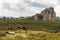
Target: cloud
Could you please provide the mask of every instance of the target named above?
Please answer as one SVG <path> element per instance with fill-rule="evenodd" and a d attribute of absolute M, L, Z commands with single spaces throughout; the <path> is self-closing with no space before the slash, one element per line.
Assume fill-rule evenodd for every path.
<path fill-rule="evenodd" d="M 55 9 L 57 16 L 60 16 L 60 5 L 59 5 L 55 7 Z"/>
<path fill-rule="evenodd" d="M 38 8 L 42 7 L 40 8 L 48 7 L 45 5 L 43 5 L 39 3 L 35 2 L 26 1 L 26 3 L 27 3 L 31 6 L 36 7 L 40 7 Z"/>
<path fill-rule="evenodd" d="M 39 13 L 45 8 L 52 7 L 50 6 L 54 7 L 57 13 L 58 16 L 60 12 L 58 10 L 60 7 L 56 7 L 60 5 L 58 5 L 59 3 L 58 4 L 59 0 L 0 0 L 0 16 L 11 16 L 16 17 L 23 16 L 27 16 L 36 15 L 34 14 Z M 59 13 L 58 14 L 58 12 L 59 12 Z"/>
<path fill-rule="evenodd" d="M 3 9 L 11 10 L 10 5 L 11 4 L 6 3 L 2 3 Z"/>
<path fill-rule="evenodd" d="M 57 4 L 58 3 L 57 0 L 25 0 L 25 3 L 29 4 L 27 5 L 30 6 L 40 8 L 46 8 L 51 7 L 55 7 Z"/>

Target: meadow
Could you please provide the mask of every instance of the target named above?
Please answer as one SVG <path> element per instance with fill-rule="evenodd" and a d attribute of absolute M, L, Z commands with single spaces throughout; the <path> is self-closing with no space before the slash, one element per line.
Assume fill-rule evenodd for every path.
<path fill-rule="evenodd" d="M 39 21 L 35 20 L 29 20 L 23 19 L 25 20 L 19 19 L 0 19 L 0 34 L 1 34 L 5 33 L 6 29 L 6 28 L 11 27 L 15 30 L 10 30 L 15 32 L 20 30 L 17 29 L 18 26 L 26 26 L 28 29 L 28 34 L 25 33 L 25 30 L 22 30 L 23 33 L 16 33 L 13 35 L 9 34 L 5 34 L 7 35 L 3 37 L 0 37 L 0 40 L 60 40 L 60 21 L 45 21 L 37 20 Z M 57 33 L 54 32 L 57 31 Z"/>
<path fill-rule="evenodd" d="M 29 28 L 31 30 L 55 30 L 59 31 L 60 29 L 60 21 L 46 21 L 34 20 L 26 20 L 14 19 L 0 19 L 0 29 L 2 30 L 7 28 L 8 27 L 12 27 L 16 30 L 17 30 L 17 26 L 25 26 Z"/>
<path fill-rule="evenodd" d="M 25 34 L 25 32 L 17 33 L 13 34 L 15 35 L 7 34 L 5 35 L 7 36 L 0 37 L 0 40 L 60 40 L 60 33 L 52 33 L 41 31 L 30 31 L 29 29 L 28 34 Z"/>

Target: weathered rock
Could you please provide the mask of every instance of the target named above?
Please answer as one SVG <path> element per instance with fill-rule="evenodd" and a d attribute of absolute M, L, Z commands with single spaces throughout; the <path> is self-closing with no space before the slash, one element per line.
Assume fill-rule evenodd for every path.
<path fill-rule="evenodd" d="M 45 10 L 41 11 L 41 13 L 40 14 L 36 14 L 34 18 L 36 20 L 42 20 L 40 19 L 45 20 L 55 20 L 56 14 L 53 7 L 49 7 L 51 8 L 46 8 Z"/>

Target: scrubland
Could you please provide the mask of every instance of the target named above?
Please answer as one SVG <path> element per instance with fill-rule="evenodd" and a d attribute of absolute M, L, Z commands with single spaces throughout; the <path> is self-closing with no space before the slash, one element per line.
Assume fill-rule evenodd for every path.
<path fill-rule="evenodd" d="M 37 20 L 39 21 L 35 20 L 27 20 L 13 19 L 0 19 L 0 40 L 60 40 L 60 21 L 45 21 Z M 9 30 L 5 30 L 9 27 L 12 27 L 14 29 L 9 31 L 18 32 L 14 34 L 15 35 L 9 34 L 4 33 Z M 25 30 L 18 30 L 17 27 L 20 26 L 24 26 L 28 28 L 27 33 L 26 35 Z M 20 33 L 19 34 L 19 32 L 20 32 Z M 3 35 L 5 36 L 2 36 Z"/>

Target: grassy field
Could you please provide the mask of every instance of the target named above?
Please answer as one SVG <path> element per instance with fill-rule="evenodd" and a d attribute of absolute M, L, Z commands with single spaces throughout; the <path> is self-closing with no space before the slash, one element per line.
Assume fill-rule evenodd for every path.
<path fill-rule="evenodd" d="M 29 29 L 28 33 L 27 35 L 24 31 L 21 33 L 16 33 L 13 35 L 9 34 L 5 34 L 7 35 L 3 37 L 0 37 L 0 40 L 60 40 L 60 33 L 52 33 L 41 31 L 30 31 Z"/>
<path fill-rule="evenodd" d="M 26 26 L 28 29 L 28 34 L 26 36 L 25 32 L 23 33 L 18 33 L 17 35 L 17 33 L 13 35 L 8 34 L 7 33 L 5 37 L 0 37 L 0 40 L 60 40 L 60 21 L 45 21 L 37 20 L 39 21 L 35 20 L 27 20 L 13 19 L 0 19 L 0 34 L 3 34 L 6 30 L 6 28 L 11 27 L 15 29 L 11 31 L 15 31 L 14 32 L 18 31 L 17 27 L 20 26 Z M 56 31 L 59 33 L 54 33 Z"/>
<path fill-rule="evenodd" d="M 46 30 L 55 30 L 60 31 L 60 21 L 41 21 L 37 20 L 39 21 L 33 20 L 25 20 L 13 19 L 0 19 L 0 29 L 3 30 L 1 29 L 6 29 L 8 27 L 13 27 L 16 31 L 18 25 L 19 26 L 25 26 L 29 28 L 31 30 L 43 30 L 41 29 Z"/>

